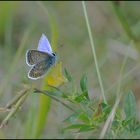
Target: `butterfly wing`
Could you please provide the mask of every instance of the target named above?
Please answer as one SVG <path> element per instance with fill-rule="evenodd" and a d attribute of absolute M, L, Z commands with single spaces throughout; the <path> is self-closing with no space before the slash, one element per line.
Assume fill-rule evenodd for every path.
<path fill-rule="evenodd" d="M 49 53 L 51 56 L 52 52 L 52 49 L 50 44 L 47 38 L 43 33 L 39 41 L 38 48 L 37 50 Z"/>
<path fill-rule="evenodd" d="M 33 66 L 31 70 L 29 71 L 28 76 L 29 78 L 35 80 L 42 77 L 48 70 L 50 68 L 51 64 L 50 65 L 50 60 L 48 61 L 44 61 L 44 60 L 40 62 Z"/>
<path fill-rule="evenodd" d="M 50 59 L 51 55 L 44 52 L 43 52 L 36 50 L 28 50 L 26 53 L 26 63 L 30 66 L 36 64 L 41 61 L 46 60 L 46 61 Z"/>

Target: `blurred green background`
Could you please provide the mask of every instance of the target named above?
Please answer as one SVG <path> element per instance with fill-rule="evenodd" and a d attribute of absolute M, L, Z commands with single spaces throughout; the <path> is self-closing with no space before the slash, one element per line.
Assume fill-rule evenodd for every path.
<path fill-rule="evenodd" d="M 26 1 L 6 2 L 1 1 L 0 4 L 0 76 L 0 105 L 3 106 L 7 104 L 17 93 L 21 89 L 23 84 L 29 85 L 34 84 L 38 87 L 40 87 L 40 80 L 34 81 L 28 79 L 27 75 L 29 68 L 25 62 L 25 54 L 27 49 L 36 49 L 42 33 L 45 33 L 48 38 L 49 39 L 53 49 L 56 50 L 58 57 L 58 61 L 62 61 L 62 67 L 67 69 L 73 76 L 76 84 L 79 86 L 79 81 L 82 75 L 86 72 L 88 80 L 88 87 L 91 99 L 100 96 L 100 89 L 95 67 L 95 65 L 89 39 L 81 1 L 64 1 L 30 2 Z M 122 1 L 120 4 L 121 10 L 134 34 L 138 38 L 136 42 L 133 42 L 133 38 L 129 38 L 114 10 L 111 2 L 103 2 L 92 1 L 86 2 L 88 14 L 93 35 L 93 38 L 95 42 L 97 56 L 106 96 L 109 100 L 115 98 L 116 87 L 112 88 L 112 85 L 118 80 L 121 66 L 125 57 L 128 56 L 128 58 L 125 69 L 124 75 L 128 73 L 132 69 L 139 65 L 139 57 L 140 25 L 140 2 L 130 2 Z M 34 95 L 30 95 L 21 108 L 9 122 L 7 126 L 0 130 L 0 138 L 24 138 L 26 132 L 28 117 L 31 109 L 35 110 L 38 105 L 38 96 Z M 70 132 L 63 133 L 62 128 L 63 124 L 62 121 L 69 112 L 61 105 L 53 100 L 44 130 L 42 132 L 41 138 L 85 138 L 89 135 L 87 133 L 75 136 Z M 125 93 L 127 90 L 132 89 L 137 97 L 138 108 L 139 108 L 140 78 L 139 67 L 136 70 L 129 74 L 124 80 L 121 86 L 121 91 Z M 6 113 L 0 112 L 0 122 L 4 119 Z"/>

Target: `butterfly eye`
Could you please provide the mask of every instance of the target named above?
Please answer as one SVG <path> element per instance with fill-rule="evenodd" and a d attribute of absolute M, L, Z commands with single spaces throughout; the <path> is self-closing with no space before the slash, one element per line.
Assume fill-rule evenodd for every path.
<path fill-rule="evenodd" d="M 54 53 L 51 54 L 54 56 L 56 56 L 56 54 Z"/>

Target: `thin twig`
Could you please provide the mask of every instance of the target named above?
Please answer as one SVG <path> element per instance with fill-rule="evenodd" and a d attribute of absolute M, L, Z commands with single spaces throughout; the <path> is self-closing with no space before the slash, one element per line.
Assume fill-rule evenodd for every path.
<path fill-rule="evenodd" d="M 52 96 L 47 93 L 47 91 L 42 91 L 38 89 L 35 88 L 34 91 L 36 94 L 38 92 L 48 96 L 54 100 L 60 103 L 69 109 L 74 112 L 76 112 L 76 110 L 75 110 L 63 102 L 53 96 Z"/>
<path fill-rule="evenodd" d="M 9 109 L 15 104 L 16 104 L 19 99 L 27 93 L 27 91 L 31 88 L 27 87 L 25 89 L 21 90 L 17 96 L 6 105 L 6 108 Z"/>
<path fill-rule="evenodd" d="M 27 92 L 28 90 L 26 92 L 26 94 L 25 94 L 19 99 L 15 105 L 11 110 L 6 117 L 2 122 L 0 126 L 0 128 L 2 128 L 7 124 L 9 119 L 14 115 L 23 103 L 29 94 L 31 92 Z"/>

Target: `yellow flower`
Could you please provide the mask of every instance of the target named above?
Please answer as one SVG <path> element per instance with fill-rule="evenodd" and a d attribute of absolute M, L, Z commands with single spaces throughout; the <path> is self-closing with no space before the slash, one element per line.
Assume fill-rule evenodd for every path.
<path fill-rule="evenodd" d="M 57 87 L 65 83 L 66 81 L 67 83 L 67 79 L 63 76 L 62 71 L 62 62 L 60 62 L 58 63 L 53 66 L 52 67 L 46 76 L 47 77 L 44 77 L 43 81 L 44 79 L 43 83 L 46 84 Z"/>

